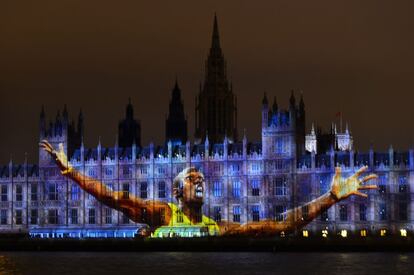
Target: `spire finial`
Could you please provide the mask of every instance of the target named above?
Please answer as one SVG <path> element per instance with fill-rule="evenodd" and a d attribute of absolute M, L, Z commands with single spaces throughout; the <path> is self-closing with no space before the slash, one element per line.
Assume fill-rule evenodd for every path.
<path fill-rule="evenodd" d="M 215 12 L 214 17 L 213 33 L 212 38 L 212 48 L 220 48 L 220 42 L 219 37 L 218 24 L 217 15 Z"/>

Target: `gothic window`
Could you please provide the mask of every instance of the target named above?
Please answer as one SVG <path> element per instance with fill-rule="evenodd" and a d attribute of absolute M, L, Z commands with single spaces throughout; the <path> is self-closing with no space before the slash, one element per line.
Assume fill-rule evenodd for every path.
<path fill-rule="evenodd" d="M 1 209 L 0 214 L 0 222 L 2 225 L 6 225 L 7 223 L 8 218 L 7 217 L 7 209 Z"/>
<path fill-rule="evenodd" d="M 222 186 L 220 181 L 214 181 L 213 186 L 213 193 L 214 197 L 221 197 L 222 195 Z"/>
<path fill-rule="evenodd" d="M 23 193 L 22 186 L 23 185 L 20 184 L 16 185 L 16 201 L 18 201 L 18 202 L 22 201 L 23 197 Z"/>
<path fill-rule="evenodd" d="M 30 224 L 35 225 L 33 224 L 37 224 L 38 220 L 38 210 L 36 209 L 31 209 L 30 214 Z"/>
<path fill-rule="evenodd" d="M 252 171 L 257 173 L 260 169 L 260 164 L 256 162 L 253 162 L 252 165 Z"/>
<path fill-rule="evenodd" d="M 113 169 L 109 167 L 105 168 L 105 175 L 108 177 L 112 177 L 113 173 Z"/>
<path fill-rule="evenodd" d="M 214 206 L 213 213 L 214 211 L 214 220 L 217 222 L 221 222 L 221 207 L 219 206 Z"/>
<path fill-rule="evenodd" d="M 328 217 L 328 212 L 327 210 L 323 210 L 320 215 L 320 221 L 325 222 L 326 222 L 330 219 Z"/>
<path fill-rule="evenodd" d="M 287 195 L 287 181 L 285 177 L 276 177 L 278 178 L 273 178 L 272 185 L 273 183 L 273 196 L 283 196 Z"/>
<path fill-rule="evenodd" d="M 1 201 L 8 201 L 8 190 L 7 185 L 3 184 L 2 186 L 1 184 Z"/>
<path fill-rule="evenodd" d="M 286 207 L 283 205 L 274 205 L 273 210 L 274 215 L 274 220 L 277 221 L 282 221 L 286 220 Z"/>
<path fill-rule="evenodd" d="M 348 219 L 348 212 L 347 205 L 342 204 L 339 206 L 340 210 L 339 208 L 340 212 L 339 210 L 340 217 L 340 221 L 347 221 Z"/>
<path fill-rule="evenodd" d="M 322 175 L 319 177 L 320 193 L 321 195 L 324 194 L 330 190 L 331 178 L 331 176 L 329 175 Z"/>
<path fill-rule="evenodd" d="M 233 189 L 232 187 L 232 193 L 234 198 L 240 198 L 241 194 L 241 186 L 240 181 L 236 180 L 234 181 L 233 181 L 232 185 Z"/>
<path fill-rule="evenodd" d="M 251 181 L 251 190 L 252 196 L 260 196 L 260 181 L 258 179 L 254 179 L 252 180 Z"/>
<path fill-rule="evenodd" d="M 91 224 L 95 224 L 96 222 L 96 210 L 94 208 L 90 208 L 88 211 L 88 223 Z"/>
<path fill-rule="evenodd" d="M 380 203 L 379 206 L 379 217 L 380 221 L 385 221 L 387 220 L 387 216 L 386 205 L 385 203 Z"/>
<path fill-rule="evenodd" d="M 165 168 L 163 166 L 159 166 L 161 167 L 158 167 L 158 174 L 161 175 L 165 174 Z"/>
<path fill-rule="evenodd" d="M 22 210 L 16 210 L 15 213 L 15 219 L 16 225 L 21 225 L 22 223 Z"/>
<path fill-rule="evenodd" d="M 141 175 L 146 175 L 147 173 L 147 167 L 146 166 L 142 166 L 141 165 L 140 170 Z"/>
<path fill-rule="evenodd" d="M 78 224 L 78 209 L 74 208 L 72 208 L 70 212 L 70 218 L 71 224 Z"/>
<path fill-rule="evenodd" d="M 129 183 L 123 183 L 122 186 L 122 199 L 129 199 L 130 187 Z"/>
<path fill-rule="evenodd" d="M 238 204 L 237 206 L 233 206 L 233 222 L 240 222 L 241 210 L 240 206 Z"/>
<path fill-rule="evenodd" d="M 304 221 L 305 219 L 305 221 L 309 219 L 309 205 L 304 205 L 304 207 L 303 205 L 301 209 L 302 211 L 302 217 Z"/>
<path fill-rule="evenodd" d="M 48 199 L 52 201 L 58 200 L 57 184 L 55 183 L 48 183 Z"/>
<path fill-rule="evenodd" d="M 161 198 L 165 198 L 166 196 L 166 185 L 164 181 L 160 181 L 158 184 L 158 197 Z"/>
<path fill-rule="evenodd" d="M 88 175 L 91 177 L 96 177 L 96 173 L 95 169 L 91 168 L 88 170 Z"/>
<path fill-rule="evenodd" d="M 399 203 L 399 210 L 398 208 L 399 214 L 398 212 L 399 216 L 399 220 L 402 221 L 406 221 L 408 216 L 407 213 L 407 203 Z"/>
<path fill-rule="evenodd" d="M 106 207 L 104 211 L 106 212 L 104 212 L 105 214 L 105 224 L 111 224 L 112 222 L 112 209 L 110 208 Z"/>
<path fill-rule="evenodd" d="M 360 221 L 366 221 L 367 219 L 367 206 L 364 204 L 360 204 L 359 207 L 359 213 Z"/>
<path fill-rule="evenodd" d="M 37 201 L 38 199 L 38 187 L 37 183 L 32 183 L 30 189 L 31 187 L 30 191 L 31 189 L 31 197 L 30 195 L 31 201 Z"/>
<path fill-rule="evenodd" d="M 253 205 L 252 208 L 252 221 L 255 222 L 261 221 L 260 220 L 260 206 L 258 205 Z"/>
<path fill-rule="evenodd" d="M 71 187 L 71 191 L 70 196 L 72 201 L 76 201 L 79 200 L 80 188 L 77 184 L 72 184 Z"/>
<path fill-rule="evenodd" d="M 140 185 L 140 197 L 144 199 L 148 198 L 147 197 L 147 189 L 148 187 L 147 182 L 141 182 Z"/>
<path fill-rule="evenodd" d="M 381 194 L 385 194 L 386 192 L 387 176 L 384 174 L 380 175 L 379 174 L 378 183 L 378 192 Z"/>
<path fill-rule="evenodd" d="M 130 175 L 130 171 L 129 167 L 125 166 L 123 168 L 123 176 L 127 176 L 126 177 Z"/>
<path fill-rule="evenodd" d="M 405 175 L 400 175 L 398 179 L 398 184 L 399 192 L 402 193 L 406 193 L 408 188 L 407 183 L 407 176 Z"/>
<path fill-rule="evenodd" d="M 58 210 L 56 209 L 49 209 L 48 212 L 48 224 L 58 224 Z"/>

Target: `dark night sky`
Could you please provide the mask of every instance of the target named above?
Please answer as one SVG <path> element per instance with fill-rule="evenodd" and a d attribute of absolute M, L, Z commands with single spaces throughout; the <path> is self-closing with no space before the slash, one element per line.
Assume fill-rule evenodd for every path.
<path fill-rule="evenodd" d="M 144 145 L 153 140 L 158 144 L 164 140 L 164 122 L 171 90 L 177 74 L 184 98 L 185 110 L 189 118 L 189 131 L 193 136 L 194 116 L 194 96 L 203 77 L 204 63 L 210 44 L 214 12 L 217 12 L 222 46 L 228 65 L 228 72 L 238 99 L 240 134 L 246 127 L 249 140 L 258 140 L 260 136 L 260 108 L 264 89 L 272 97 L 276 95 L 280 106 L 286 107 L 291 88 L 303 91 L 306 105 L 308 128 L 313 120 L 326 129 L 335 118 L 335 113 L 341 110 L 349 123 L 357 148 L 365 151 L 373 141 L 375 150 L 385 150 L 391 144 L 397 149 L 406 149 L 413 143 L 414 129 L 411 122 L 414 117 L 412 81 L 414 69 L 413 1 L 357 0 L 336 1 L 280 0 L 258 1 L 144 1 L 62 0 L 58 1 L 28 0 L 14 1 L 2 0 L 0 4 L 0 163 L 7 163 L 12 153 L 15 161 L 23 161 L 25 152 L 29 153 L 29 161 L 37 162 L 38 118 L 41 106 L 45 105 L 48 118 L 54 118 L 57 110 L 67 103 L 70 116 L 75 116 L 82 106 L 85 117 L 85 146 L 96 146 L 99 135 L 104 146 L 114 145 L 118 120 L 123 116 L 128 97 L 132 98 L 136 116 L 142 123 Z"/>

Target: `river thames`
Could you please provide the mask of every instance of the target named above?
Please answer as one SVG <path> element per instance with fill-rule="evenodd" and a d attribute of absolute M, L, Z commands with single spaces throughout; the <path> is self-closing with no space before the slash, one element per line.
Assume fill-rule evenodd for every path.
<path fill-rule="evenodd" d="M 0 274 L 129 274 L 173 274 L 177 273 L 186 274 L 329 274 L 412 274 L 414 267 L 414 253 L 365 253 L 349 252 L 345 253 L 335 252 L 295 253 L 289 252 L 272 253 L 244 252 L 142 252 L 136 253 L 122 252 L 0 252 Z"/>

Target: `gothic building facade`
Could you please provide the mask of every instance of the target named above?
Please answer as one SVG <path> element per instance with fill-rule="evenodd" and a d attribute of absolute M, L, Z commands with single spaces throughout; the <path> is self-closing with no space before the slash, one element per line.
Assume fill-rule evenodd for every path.
<path fill-rule="evenodd" d="M 86 175 L 99 179 L 114 191 L 120 191 L 148 200 L 175 201 L 171 190 L 174 177 L 186 167 L 195 167 L 204 173 L 206 181 L 206 195 L 202 213 L 218 221 L 238 222 L 242 223 L 266 219 L 285 220 L 284 212 L 288 209 L 299 206 L 318 197 L 329 190 L 335 166 L 341 166 L 344 176 L 350 175 L 363 165 L 369 165 L 369 171 L 379 176 L 375 183 L 379 186 L 379 190 L 371 190 L 367 199 L 356 197 L 351 197 L 335 205 L 303 229 L 295 233 L 302 235 L 341 234 L 376 235 L 412 233 L 414 216 L 414 151 L 396 152 L 391 148 L 386 152 L 375 152 L 371 149 L 366 153 L 353 151 L 352 147 L 333 147 L 326 152 L 311 151 L 297 157 L 296 128 L 298 107 L 291 102 L 288 110 L 269 108 L 265 98 L 262 105 L 262 137 L 260 142 L 249 142 L 245 135 L 240 142 L 230 143 L 226 137 L 219 143 L 210 143 L 208 135 L 202 144 L 174 144 L 170 141 L 161 146 L 149 145 L 142 148 L 133 143 L 131 147 L 121 147 L 116 143 L 114 147 L 104 148 L 99 144 L 94 148 L 84 148 L 83 144 L 70 154 L 69 149 L 73 140 L 69 133 L 72 126 L 63 117 L 46 127 L 41 123 L 39 139 L 47 139 L 56 147 L 62 142 L 64 150 L 70 155 L 70 164 Z M 130 237 L 144 224 L 133 223 L 119 212 L 107 207 L 80 189 L 76 183 L 62 176 L 59 170 L 47 154 L 39 150 L 39 165 L 9 163 L 0 169 L 0 232 L 28 232 L 34 236 L 51 237 Z M 41 120 L 46 116 L 42 110 Z M 306 148 L 313 148 L 308 143 Z"/>

